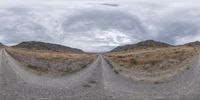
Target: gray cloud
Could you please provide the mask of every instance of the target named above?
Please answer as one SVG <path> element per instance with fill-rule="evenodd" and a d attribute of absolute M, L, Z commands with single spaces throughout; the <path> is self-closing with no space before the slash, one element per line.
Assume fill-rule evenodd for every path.
<path fill-rule="evenodd" d="M 96 45 L 101 44 L 101 43 L 106 45 L 100 47 L 104 47 L 108 48 L 108 46 L 113 47 L 113 44 L 117 45 L 121 45 L 132 41 L 138 41 L 142 39 L 145 39 L 144 35 L 148 36 L 146 28 L 137 16 L 131 15 L 123 12 L 117 11 L 94 10 L 93 10 L 88 10 L 84 11 L 80 11 L 81 13 L 66 17 L 62 24 L 62 28 L 63 28 L 67 38 L 70 34 L 79 39 L 78 41 L 92 43 Z M 112 35 L 109 37 L 104 37 L 103 39 L 98 37 L 95 37 L 95 34 L 101 34 L 102 31 L 102 37 L 103 36 L 108 35 L 111 31 L 114 31 L 117 36 L 116 37 Z M 90 39 L 88 40 L 82 40 L 78 38 L 80 37 L 86 37 Z M 108 32 L 106 33 L 103 34 L 103 32 Z M 127 41 L 128 42 L 124 42 L 122 41 Z M 114 34 L 112 33 L 110 33 L 110 34 Z"/>
<path fill-rule="evenodd" d="M 132 32 L 141 33 L 145 33 L 146 31 L 144 27 L 140 21 L 136 16 L 128 14 L 123 12 L 117 11 L 112 11 L 94 10 L 89 10 L 87 11 L 80 11 L 81 13 L 72 16 L 68 16 L 64 22 L 63 25 L 64 30 L 68 32 L 72 32 L 79 31 L 79 32 L 83 31 L 87 31 L 93 29 L 99 29 L 103 30 L 116 29 L 121 31 Z"/>
<path fill-rule="evenodd" d="M 11 16 L 3 16 L 3 14 L 0 18 L 0 32 L 2 37 L 4 37 L 3 42 L 7 44 L 15 44 L 24 41 L 37 40 L 44 41 L 48 40 L 52 40 L 48 33 L 46 33 L 46 28 L 34 21 L 33 15 L 30 15 L 31 10 L 23 8 L 19 8 L 13 7 L 14 8 L 5 9 L 9 14 Z"/>
<path fill-rule="evenodd" d="M 102 5 L 113 7 L 117 7 L 121 5 L 118 4 L 110 3 L 103 3 Z"/>
<path fill-rule="evenodd" d="M 167 42 L 173 44 L 182 44 L 187 42 L 196 41 L 195 38 L 191 39 L 186 38 L 185 37 L 193 37 L 200 36 L 200 28 L 199 30 L 200 25 L 200 23 L 199 25 L 200 19 L 199 20 L 198 16 L 195 16 L 189 12 L 194 10 L 183 10 L 175 12 L 173 15 L 170 15 L 162 19 L 163 20 L 159 22 L 158 26 L 156 26 L 158 31 L 158 36 L 157 34 L 156 39 Z M 186 39 L 184 40 L 183 40 L 184 38 Z"/>
<path fill-rule="evenodd" d="M 192 42 L 190 41 L 200 40 L 199 25 L 200 27 L 200 14 L 199 10 L 200 8 L 198 4 L 194 2 L 185 2 L 179 3 L 179 1 L 165 0 L 161 2 L 154 2 L 153 0 L 131 1 L 83 1 L 85 2 L 79 0 L 75 1 L 60 1 L 50 0 L 53 2 L 42 1 L 44 2 L 30 0 L 30 4 L 28 1 L 24 2 L 23 0 L 11 5 L 5 1 L 0 4 L 0 42 L 7 44 L 15 44 L 24 41 L 36 40 L 40 41 L 51 42 L 82 49 L 88 51 L 104 51 L 109 50 L 119 45 L 123 45 L 129 43 L 135 43 L 142 40 L 153 39 L 163 41 L 174 44 L 182 44 L 186 42 Z"/>
<path fill-rule="evenodd" d="M 160 40 L 165 41 L 172 43 L 176 43 L 176 41 L 179 37 L 183 37 L 189 35 L 195 35 L 199 34 L 199 30 L 198 26 L 193 23 L 181 22 L 174 22 L 170 23 L 165 23 L 165 25 L 163 25 L 161 30 L 160 31 L 160 35 L 157 36 Z"/>

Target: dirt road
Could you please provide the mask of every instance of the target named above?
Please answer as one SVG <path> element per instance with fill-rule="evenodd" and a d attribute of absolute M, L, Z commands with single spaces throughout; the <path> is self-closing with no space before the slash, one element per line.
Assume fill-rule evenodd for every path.
<path fill-rule="evenodd" d="M 164 83 L 147 83 L 135 81 L 125 78 L 115 73 L 107 63 L 101 55 L 90 65 L 86 69 L 65 77 L 57 78 L 52 78 L 41 76 L 36 75 L 29 72 L 23 69 L 22 65 L 13 59 L 10 55 L 5 52 L 5 50 L 1 50 L 0 53 L 0 100 L 200 100 L 200 58 L 197 56 L 194 62 L 190 69 L 181 74 L 176 76 L 176 77 L 169 81 Z"/>

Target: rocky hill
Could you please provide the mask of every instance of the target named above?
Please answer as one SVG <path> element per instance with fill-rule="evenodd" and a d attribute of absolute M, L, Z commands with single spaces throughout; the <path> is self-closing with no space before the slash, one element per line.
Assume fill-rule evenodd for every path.
<path fill-rule="evenodd" d="M 1 44 L 0 42 L 0 46 L 3 46 L 2 42 Z"/>
<path fill-rule="evenodd" d="M 166 43 L 158 42 L 160 41 L 149 40 L 145 40 L 147 41 L 143 41 L 136 44 L 130 44 L 122 46 L 119 46 L 113 49 L 111 52 L 124 51 L 130 50 L 141 49 L 152 48 L 165 47 L 169 47 L 173 45 L 171 45 Z"/>
<path fill-rule="evenodd" d="M 4 46 L 1 42 L 0 44 L 0 48 L 6 47 L 5 46 L 5 44 Z"/>
<path fill-rule="evenodd" d="M 23 42 L 17 45 L 11 47 L 21 48 L 25 48 L 35 50 L 46 50 L 51 51 L 62 52 L 66 52 L 79 53 L 83 53 L 83 51 L 79 49 L 68 47 L 62 45 L 47 43 L 35 41 L 30 41 L 26 42 Z"/>
<path fill-rule="evenodd" d="M 192 42 L 184 44 L 183 46 L 200 46 L 200 42 L 198 41 L 194 41 L 196 42 Z"/>

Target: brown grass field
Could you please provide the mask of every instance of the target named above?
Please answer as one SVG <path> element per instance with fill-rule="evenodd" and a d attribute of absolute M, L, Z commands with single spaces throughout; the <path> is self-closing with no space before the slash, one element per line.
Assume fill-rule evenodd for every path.
<path fill-rule="evenodd" d="M 181 46 L 183 47 L 169 47 L 165 48 L 149 49 L 143 49 L 135 51 L 121 52 L 114 52 L 105 54 L 106 59 L 113 65 L 114 69 L 115 72 L 120 74 L 126 77 L 131 78 L 135 80 L 147 81 L 151 81 L 155 82 L 156 81 L 168 79 L 173 76 L 183 71 L 188 68 L 187 64 L 192 63 L 192 58 L 194 58 L 194 56 L 198 54 L 199 49 L 194 47 L 185 47 Z"/>
<path fill-rule="evenodd" d="M 75 53 L 59 52 L 37 50 L 32 50 L 21 48 L 6 48 L 7 52 L 11 55 L 18 61 L 22 63 L 25 67 L 26 69 L 32 71 L 32 72 L 40 75 L 55 76 L 61 76 L 78 71 L 84 68 L 93 61 L 96 57 L 96 55 L 94 54 L 88 54 L 84 53 L 80 54 Z"/>

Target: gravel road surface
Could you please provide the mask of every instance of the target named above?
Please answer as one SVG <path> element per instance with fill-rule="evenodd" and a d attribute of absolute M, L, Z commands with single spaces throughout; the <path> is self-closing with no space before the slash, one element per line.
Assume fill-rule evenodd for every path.
<path fill-rule="evenodd" d="M 83 70 L 68 76 L 57 78 L 52 78 L 41 76 L 36 75 L 25 70 L 20 63 L 15 60 L 8 54 L 7 54 L 5 50 L 0 50 L 0 100 L 200 100 L 200 59 L 198 55 L 194 60 L 194 63 L 190 67 L 190 68 L 183 73 L 175 77 L 169 81 L 162 83 L 147 83 L 135 81 L 131 80 L 120 75 L 114 72 L 110 65 L 106 62 L 104 58 L 100 55 L 93 63 Z"/>

